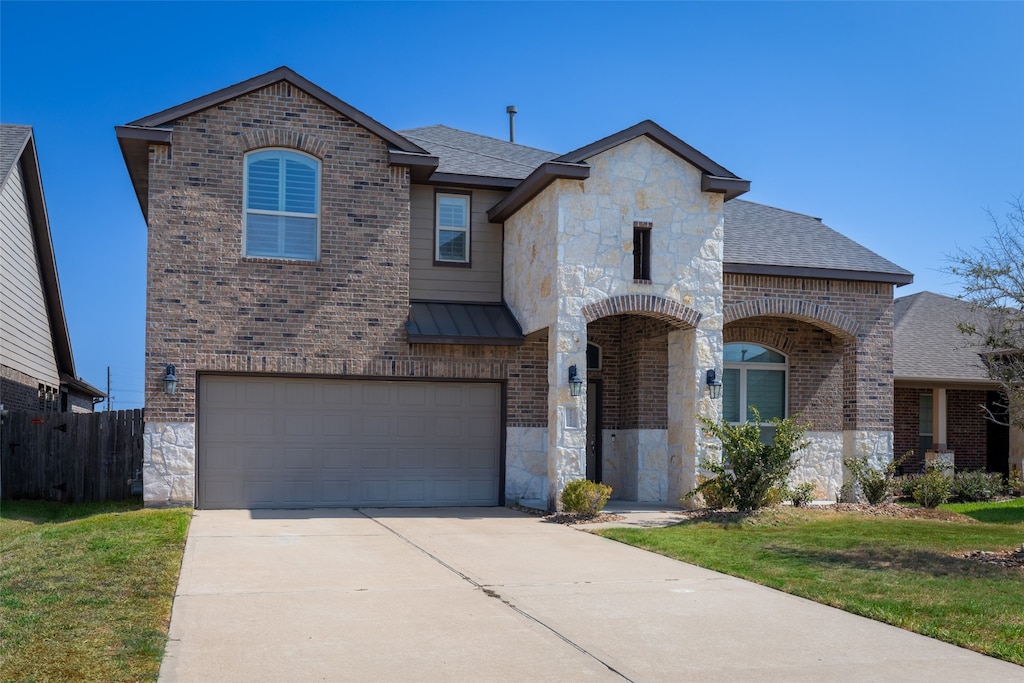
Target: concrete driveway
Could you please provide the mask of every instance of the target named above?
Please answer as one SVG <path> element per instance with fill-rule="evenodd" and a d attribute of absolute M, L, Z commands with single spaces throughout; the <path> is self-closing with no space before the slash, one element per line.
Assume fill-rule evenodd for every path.
<path fill-rule="evenodd" d="M 246 681 L 698 681 L 1024 681 L 1024 669 L 821 605 L 502 508 L 413 510 L 393 509 L 284 511 L 196 511 L 189 534 L 160 681 Z"/>

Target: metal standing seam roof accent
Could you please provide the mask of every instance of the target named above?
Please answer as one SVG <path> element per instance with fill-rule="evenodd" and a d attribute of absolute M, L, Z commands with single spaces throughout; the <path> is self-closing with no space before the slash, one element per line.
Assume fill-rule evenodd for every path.
<path fill-rule="evenodd" d="M 523 343 L 522 329 L 505 304 L 458 303 L 435 301 L 415 301 L 410 303 L 410 312 L 406 327 L 410 343 L 488 344 L 503 345 L 518 345 Z"/>
<path fill-rule="evenodd" d="M 985 324 L 985 315 L 968 302 L 935 293 L 925 291 L 894 300 L 893 367 L 895 380 L 985 384 L 991 386 L 997 385 L 988 376 L 982 362 L 982 354 L 987 350 L 958 330 L 957 323 L 968 322 L 981 326 Z"/>

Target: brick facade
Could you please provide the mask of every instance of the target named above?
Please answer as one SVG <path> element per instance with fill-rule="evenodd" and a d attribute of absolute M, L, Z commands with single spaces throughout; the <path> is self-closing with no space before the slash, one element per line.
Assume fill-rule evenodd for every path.
<path fill-rule="evenodd" d="M 920 471 L 924 463 L 924 454 L 920 446 L 920 397 L 922 393 L 931 394 L 931 389 L 896 387 L 894 391 L 894 457 L 900 457 L 909 452 L 914 453 L 901 464 L 901 473 L 914 473 Z"/>
<path fill-rule="evenodd" d="M 0 365 L 0 402 L 6 410 L 39 411 L 39 382 L 30 376 L 7 366 Z"/>
<path fill-rule="evenodd" d="M 546 344 L 529 342 L 520 347 L 408 345 L 404 327 L 409 305 L 409 176 L 406 168 L 389 166 L 387 144 L 370 132 L 284 81 L 175 121 L 172 146 L 152 145 L 150 153 L 148 283 L 147 295 L 147 421 L 192 422 L 196 416 L 196 372 L 227 372 L 370 377 L 483 379 L 506 382 L 509 426 L 546 426 Z M 321 160 L 320 260 L 313 262 L 243 257 L 243 154 L 262 145 L 299 148 Z M 163 394 L 161 380 L 167 363 L 175 363 L 180 381 L 176 396 Z"/>
<path fill-rule="evenodd" d="M 954 452 L 954 460 L 956 468 L 968 470 L 987 469 L 988 430 L 989 424 L 984 408 L 987 400 L 987 391 L 983 389 L 946 389 L 947 428 L 947 447 Z M 894 390 L 894 451 L 897 457 L 912 450 L 914 454 L 903 463 L 901 472 L 919 472 L 924 465 L 924 454 L 920 446 L 920 398 L 922 394 L 931 394 L 933 389 L 900 387 Z"/>
<path fill-rule="evenodd" d="M 841 429 L 891 431 L 893 423 L 892 370 L 893 285 L 881 283 L 725 273 L 723 303 L 726 330 L 753 327 L 784 337 L 794 333 L 818 348 L 816 352 L 800 353 L 800 365 L 791 368 L 791 384 L 795 399 L 790 406 L 790 412 L 806 412 L 809 419 Z M 815 340 L 810 331 L 787 325 L 786 321 L 805 322 L 828 333 L 831 341 L 819 335 Z M 842 400 L 842 414 L 838 425 L 834 414 L 825 415 L 830 401 Z M 779 328 L 765 323 L 772 319 L 782 321 Z M 835 364 L 838 356 L 843 360 L 841 373 Z M 841 387 L 836 385 L 837 377 L 841 377 Z"/>
<path fill-rule="evenodd" d="M 948 389 L 947 394 L 947 446 L 954 451 L 956 468 L 970 470 L 985 469 L 987 465 L 987 435 L 988 423 L 984 409 L 988 391 L 968 389 Z"/>

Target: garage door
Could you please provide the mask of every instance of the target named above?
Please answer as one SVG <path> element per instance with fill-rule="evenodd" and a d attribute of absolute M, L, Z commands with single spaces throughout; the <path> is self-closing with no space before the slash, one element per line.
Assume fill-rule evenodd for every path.
<path fill-rule="evenodd" d="M 345 380 L 327 380 L 202 376 L 199 385 L 198 506 L 202 508 L 290 508 L 301 507 L 480 506 L 499 504 L 500 434 L 500 386 L 496 384 Z"/>

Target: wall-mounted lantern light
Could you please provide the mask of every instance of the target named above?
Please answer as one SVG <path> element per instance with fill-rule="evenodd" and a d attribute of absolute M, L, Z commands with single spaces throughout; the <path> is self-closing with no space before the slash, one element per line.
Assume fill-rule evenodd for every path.
<path fill-rule="evenodd" d="M 568 380 L 570 388 L 571 397 L 580 397 L 583 383 L 582 379 L 578 376 L 577 367 L 575 364 L 570 366 L 568 372 Z"/>
<path fill-rule="evenodd" d="M 722 381 L 718 379 L 715 369 L 707 369 L 706 382 L 709 388 L 710 395 L 712 399 L 719 399 L 722 397 L 723 387 Z"/>
<path fill-rule="evenodd" d="M 166 367 L 166 373 L 162 380 L 163 384 L 164 392 L 169 395 L 174 395 L 176 392 L 176 388 L 178 383 L 178 379 L 176 375 L 175 366 L 169 363 Z"/>

